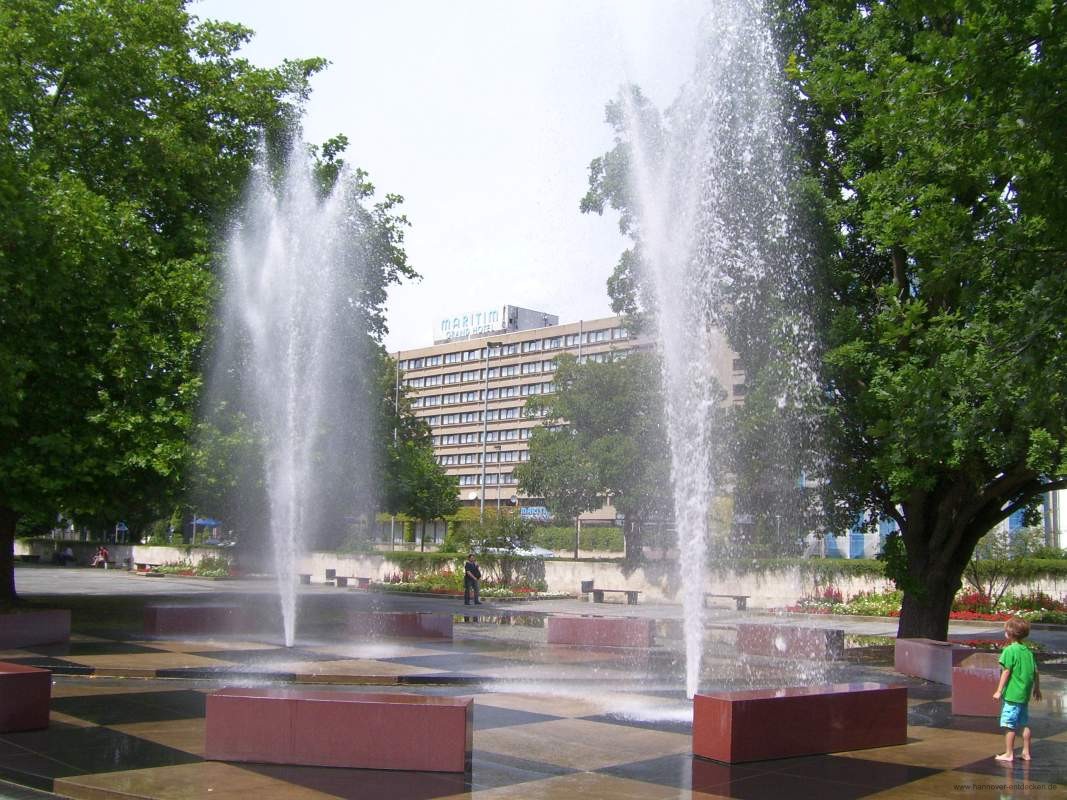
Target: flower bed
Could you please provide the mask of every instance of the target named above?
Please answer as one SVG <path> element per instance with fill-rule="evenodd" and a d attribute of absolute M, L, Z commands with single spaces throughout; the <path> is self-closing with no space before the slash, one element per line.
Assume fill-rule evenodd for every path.
<path fill-rule="evenodd" d="M 960 595 L 954 603 L 950 616 L 950 620 L 1001 622 L 1016 615 L 1033 623 L 1056 624 L 1067 624 L 1067 604 L 1039 592 L 1020 597 L 1007 596 L 997 603 L 978 593 L 970 592 Z M 784 611 L 794 613 L 899 617 L 903 593 L 896 590 L 884 592 L 862 592 L 846 600 L 839 589 L 829 585 L 815 594 L 802 598 L 794 605 L 785 607 Z"/>

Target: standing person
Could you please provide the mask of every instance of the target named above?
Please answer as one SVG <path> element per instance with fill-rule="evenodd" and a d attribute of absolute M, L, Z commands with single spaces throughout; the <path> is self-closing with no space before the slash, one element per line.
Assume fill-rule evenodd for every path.
<path fill-rule="evenodd" d="M 1031 695 L 1038 701 L 1042 698 L 1034 655 L 1022 642 L 1031 631 L 1028 621 L 1013 616 L 1005 622 L 1005 637 L 1011 643 L 1004 648 L 999 661 L 1003 671 L 993 699 L 1004 700 L 999 725 L 1005 729 L 1006 751 L 996 756 L 996 761 L 1013 762 L 1016 731 L 1021 728 L 1023 741 L 1021 757 L 1024 761 L 1030 761 L 1031 731 L 1028 724 L 1028 705 Z"/>
<path fill-rule="evenodd" d="M 480 587 L 481 571 L 475 560 L 475 554 L 470 552 L 464 566 L 464 599 L 465 605 L 470 605 L 471 590 L 473 590 L 474 600 L 475 605 L 481 604 L 480 599 Z"/>

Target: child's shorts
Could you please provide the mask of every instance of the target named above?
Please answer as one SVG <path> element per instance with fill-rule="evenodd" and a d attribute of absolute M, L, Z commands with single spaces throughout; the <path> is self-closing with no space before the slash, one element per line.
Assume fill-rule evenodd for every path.
<path fill-rule="evenodd" d="M 1028 704 L 1005 701 L 1003 703 L 1000 719 L 1000 727 L 1015 730 L 1028 726 Z"/>

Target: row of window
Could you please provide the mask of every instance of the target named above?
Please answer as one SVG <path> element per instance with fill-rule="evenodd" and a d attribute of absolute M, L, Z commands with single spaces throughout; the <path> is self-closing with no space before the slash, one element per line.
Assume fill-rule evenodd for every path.
<path fill-rule="evenodd" d="M 477 423 L 483 421 L 483 411 L 469 412 L 427 416 L 423 418 L 430 427 Z M 523 417 L 523 409 L 519 407 L 506 408 L 489 410 L 484 417 L 486 421 L 508 420 L 519 419 Z"/>
<path fill-rule="evenodd" d="M 486 485 L 516 485 L 517 481 L 513 474 L 509 473 L 486 473 L 485 477 Z M 460 486 L 477 486 L 481 484 L 481 473 L 475 473 L 473 474 L 465 474 L 458 476 Z"/>
<path fill-rule="evenodd" d="M 483 368 L 421 377 L 409 377 L 404 379 L 404 384 L 409 387 L 418 388 L 485 380 L 486 372 Z M 554 372 L 558 366 L 555 360 L 549 360 L 523 363 L 489 368 L 488 373 L 488 379 L 506 378 L 546 372 Z"/>
<path fill-rule="evenodd" d="M 453 445 L 477 444 L 482 442 L 482 432 L 478 432 L 447 434 L 433 435 L 432 442 L 433 447 Z M 532 428 L 515 428 L 495 431 L 487 431 L 485 435 L 485 442 L 508 441 L 521 441 L 528 440 L 532 434 Z"/>
<path fill-rule="evenodd" d="M 529 450 L 511 450 L 511 451 L 491 452 L 485 452 L 485 460 L 486 464 L 495 463 L 511 463 L 529 461 Z M 457 453 L 437 456 L 438 463 L 443 466 L 450 466 L 474 464 L 480 464 L 482 453 Z"/>
<path fill-rule="evenodd" d="M 488 390 L 474 390 L 462 392 L 429 395 L 413 398 L 412 407 L 417 409 L 456 404 L 480 402 L 487 400 L 494 400 L 525 397 L 543 394 L 550 394 L 555 392 L 555 383 L 538 383 L 492 388 Z"/>
<path fill-rule="evenodd" d="M 576 347 L 580 344 L 592 344 L 629 339 L 630 334 L 625 328 L 616 327 L 540 339 L 535 339 L 488 348 L 488 358 L 529 353 Z M 477 348 L 416 358 L 401 360 L 398 365 L 401 370 L 406 371 L 451 364 L 482 360 L 486 358 L 486 348 Z"/>

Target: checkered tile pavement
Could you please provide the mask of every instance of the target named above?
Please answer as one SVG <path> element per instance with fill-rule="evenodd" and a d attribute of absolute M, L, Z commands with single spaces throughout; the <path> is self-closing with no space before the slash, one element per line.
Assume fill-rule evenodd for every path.
<path fill-rule="evenodd" d="M 909 742 L 903 746 L 730 766 L 692 757 L 688 704 L 657 675 L 676 666 L 668 653 L 632 654 L 481 639 L 458 639 L 454 642 L 402 641 L 345 646 L 332 643 L 287 649 L 260 642 L 120 640 L 74 635 L 70 644 L 0 653 L 0 659 L 56 669 L 50 728 L 40 731 L 0 735 L 0 781 L 77 798 L 277 798 L 410 798 L 414 800 L 520 798 L 820 798 L 1067 798 L 1067 717 L 1060 678 L 1044 680 L 1049 702 L 1033 706 L 1034 761 L 1003 766 L 992 758 L 1004 743 L 993 720 L 951 716 L 945 687 L 915 682 L 910 692 Z M 475 698 L 473 764 L 465 775 L 222 763 L 203 760 L 205 694 L 225 684 L 249 685 L 261 680 L 315 683 L 339 691 L 381 691 L 383 684 L 418 693 L 471 695 Z"/>

